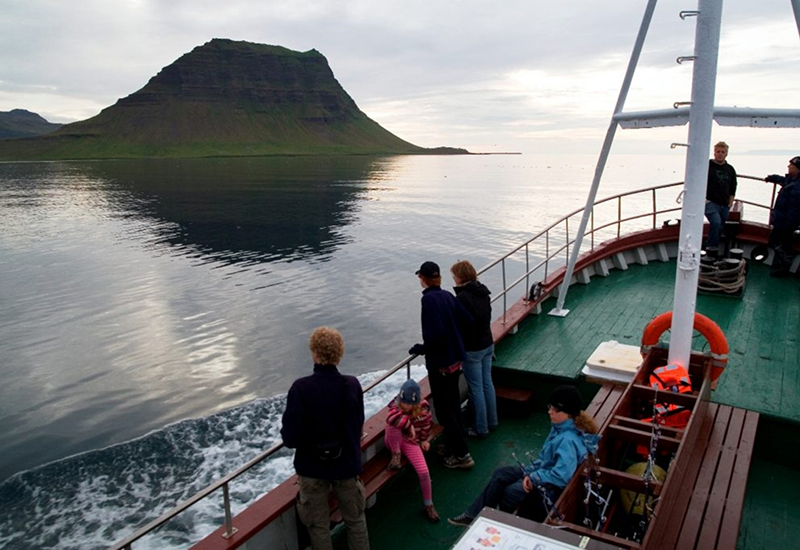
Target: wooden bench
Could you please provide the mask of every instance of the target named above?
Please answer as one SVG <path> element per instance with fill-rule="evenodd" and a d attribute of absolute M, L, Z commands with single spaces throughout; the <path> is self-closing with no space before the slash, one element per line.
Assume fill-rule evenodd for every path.
<path fill-rule="evenodd" d="M 402 470 L 389 470 L 388 466 L 391 459 L 391 454 L 389 450 L 384 448 L 371 459 L 367 461 L 364 465 L 360 476 L 365 488 L 365 496 L 368 501 L 387 483 Z M 331 504 L 331 523 L 337 523 L 343 521 L 335 495 L 332 495 L 330 502 Z M 432 439 L 436 438 L 442 433 L 443 429 L 439 424 L 433 424 L 431 432 Z M 408 463 L 404 455 L 402 462 L 403 469 Z"/>
<path fill-rule="evenodd" d="M 364 462 L 362 472 L 360 476 L 365 488 L 365 495 L 368 502 L 375 496 L 382 487 L 402 470 L 389 470 L 388 465 L 391 459 L 391 454 L 388 449 L 382 448 Z M 384 436 L 384 431 L 388 410 L 387 406 L 373 416 L 369 418 L 364 427 L 364 435 L 362 439 L 362 449 L 373 448 Z M 331 511 L 331 523 L 337 523 L 343 521 L 336 497 L 332 494 L 330 501 Z M 423 399 L 430 401 L 430 385 L 428 379 L 425 378 L 419 382 Z M 443 429 L 439 424 L 433 424 L 431 431 L 431 440 L 441 435 Z M 404 456 L 402 462 L 404 468 L 408 462 Z"/>
<path fill-rule="evenodd" d="M 750 464 L 754 446 L 759 414 L 755 412 L 711 403 L 701 428 L 696 446 L 677 486 L 664 497 L 670 500 L 663 502 L 661 516 L 648 534 L 642 547 L 649 550 L 694 549 L 715 549 L 726 550 L 735 548 L 741 521 Z"/>
<path fill-rule="evenodd" d="M 625 387 L 615 384 L 606 383 L 602 385 L 600 389 L 585 410 L 595 421 L 599 430 L 602 430 L 611 419 L 616 408 L 624 392 Z"/>
<path fill-rule="evenodd" d="M 682 459 L 673 462 L 667 482 L 651 482 L 651 496 L 660 497 L 654 518 L 643 541 L 639 543 L 589 529 L 573 522 L 562 525 L 571 531 L 633 550 L 714 549 L 735 550 L 743 511 L 749 470 L 752 458 L 759 418 L 759 413 L 702 401 L 698 405 L 697 423 L 692 430 L 663 427 L 658 448 L 675 451 L 682 439 L 687 438 L 681 451 Z M 626 388 L 605 384 L 586 409 L 606 435 L 621 443 L 644 444 L 649 443 L 648 423 L 619 415 L 618 408 Z M 606 468 L 599 468 L 607 485 L 611 482 L 618 488 L 636 491 L 641 482 L 639 477 Z M 648 388 L 634 386 L 632 393 L 652 391 Z M 569 509 L 573 503 L 559 500 L 562 510 Z M 583 484 L 580 472 L 571 483 Z M 675 393 L 670 400 L 689 399 Z"/>
<path fill-rule="evenodd" d="M 503 386 L 499 386 L 495 385 L 495 392 L 496 398 L 509 401 L 523 405 L 528 405 L 532 402 L 534 395 L 533 390 Z"/>

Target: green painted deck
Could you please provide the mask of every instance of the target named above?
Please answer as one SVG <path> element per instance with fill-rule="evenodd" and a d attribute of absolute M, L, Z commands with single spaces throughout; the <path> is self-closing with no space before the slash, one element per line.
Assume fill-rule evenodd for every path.
<path fill-rule="evenodd" d="M 671 309 L 676 266 L 673 262 L 654 262 L 646 266 L 633 265 L 626 271 L 613 270 L 607 278 L 594 277 L 589 285 L 572 285 L 565 306 L 571 312 L 564 318 L 545 315 L 556 304 L 553 298 L 543 303 L 543 314 L 529 317 L 521 323 L 519 332 L 504 339 L 497 347 L 498 367 L 519 371 L 569 378 L 577 378 L 586 360 L 602 341 L 612 340 L 638 346 L 644 326 L 655 316 Z M 797 279 L 770 279 L 767 266 L 750 264 L 745 293 L 742 298 L 705 295 L 698 296 L 697 311 L 709 317 L 719 324 L 728 339 L 731 349 L 728 365 L 712 398 L 716 402 L 800 422 L 800 356 L 798 352 L 798 336 L 800 332 L 800 292 Z M 695 349 L 705 351 L 708 342 L 696 332 Z"/>
<path fill-rule="evenodd" d="M 542 397 L 559 378 L 577 379 L 585 361 L 599 343 L 610 339 L 637 346 L 644 326 L 656 315 L 671 309 L 676 262 L 654 262 L 647 266 L 632 265 L 627 271 L 613 270 L 607 278 L 595 277 L 590 284 L 571 287 L 566 306 L 572 310 L 565 319 L 544 314 L 527 318 L 517 334 L 508 337 L 498 345 L 498 367 L 534 374 L 536 411 L 524 416 L 501 414 L 500 428 L 484 441 L 470 440 L 470 447 L 477 464 L 472 471 L 446 470 L 435 456 L 428 457 L 433 483 L 434 501 L 443 520 L 440 524 L 430 525 L 421 514 L 421 494 L 415 473 L 407 467 L 378 494 L 378 504 L 366 511 L 373 550 L 450 549 L 464 529 L 446 524 L 445 517 L 459 514 L 480 491 L 496 467 L 513 463 L 512 451 L 523 461 L 527 450 L 537 454 L 549 430 L 549 420 L 544 410 Z M 796 442 L 800 417 L 800 362 L 796 341 L 800 328 L 800 291 L 797 279 L 771 279 L 765 266 L 752 264 L 742 299 L 699 295 L 697 310 L 719 323 L 731 345 L 730 361 L 712 398 L 723 404 L 754 410 L 789 421 L 789 428 L 774 428 L 751 469 L 737 550 L 794 548 L 800 538 L 800 502 L 794 493 L 800 485 L 800 470 L 791 458 L 797 446 L 786 449 L 786 442 Z M 337 529 L 334 546 L 338 550 L 347 548 L 343 529 Z M 698 334 L 695 348 L 702 351 L 707 344 Z M 556 302 L 552 299 L 543 304 L 543 312 L 549 311 Z M 790 456 L 774 462 L 768 459 L 776 453 Z M 594 386 L 580 382 L 590 396 Z"/>
<path fill-rule="evenodd" d="M 514 463 L 513 452 L 521 461 L 528 462 L 527 452 L 538 453 L 550 429 L 549 418 L 542 406 L 541 411 L 527 415 L 502 415 L 501 427 L 484 440 L 469 440 L 470 450 L 477 464 L 472 470 L 448 470 L 434 454 L 427 456 L 433 484 L 433 500 L 442 520 L 439 524 L 430 524 L 422 514 L 422 498 L 416 474 L 410 466 L 403 469 L 378 495 L 378 503 L 366 512 L 372 550 L 446 549 L 451 548 L 465 529 L 447 524 L 446 518 L 460 514 L 483 487 L 495 468 Z M 346 550 L 347 546 L 343 529 L 338 529 L 333 543 L 335 550 Z"/>

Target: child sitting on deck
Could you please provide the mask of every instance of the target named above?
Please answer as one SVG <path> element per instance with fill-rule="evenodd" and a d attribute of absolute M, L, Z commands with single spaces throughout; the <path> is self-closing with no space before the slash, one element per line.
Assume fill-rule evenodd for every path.
<path fill-rule="evenodd" d="M 519 515 L 540 522 L 544 521 L 554 504 L 580 464 L 590 452 L 595 452 L 599 438 L 595 421 L 582 408 L 582 401 L 579 391 L 573 386 L 559 386 L 551 394 L 548 400 L 548 413 L 553 426 L 538 457 L 527 466 L 519 465 L 502 467 L 495 470 L 491 479 L 482 492 L 462 514 L 448 520 L 452 525 L 468 526 L 484 507 L 499 507 L 502 511 L 513 513 L 519 508 Z"/>
<path fill-rule="evenodd" d="M 418 476 L 422 492 L 425 516 L 432 523 L 437 523 L 440 519 L 433 504 L 430 474 L 423 453 L 430 449 L 430 436 L 432 421 L 432 416 L 428 402 L 422 399 L 420 386 L 413 379 L 409 379 L 402 385 L 399 395 L 390 402 L 385 433 L 385 443 L 393 455 L 388 469 L 399 469 L 401 465 L 401 456 L 405 455 L 414 468 Z"/>

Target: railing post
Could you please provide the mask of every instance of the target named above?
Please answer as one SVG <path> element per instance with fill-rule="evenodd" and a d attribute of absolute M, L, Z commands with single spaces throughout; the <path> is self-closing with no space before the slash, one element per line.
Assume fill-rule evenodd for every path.
<path fill-rule="evenodd" d="M 657 210 L 658 212 L 657 204 L 657 200 L 656 189 L 652 189 L 653 209 L 653 224 L 652 228 L 655 230 L 657 227 Z"/>
<path fill-rule="evenodd" d="M 566 248 L 565 246 L 566 256 L 566 262 L 568 265 L 570 256 L 569 251 L 569 247 L 570 243 L 569 236 L 569 218 L 565 218 L 565 242 Z"/>
<path fill-rule="evenodd" d="M 527 242 L 525 245 L 525 264 L 526 282 L 525 289 L 524 300 L 527 301 L 529 296 L 530 290 L 530 284 L 529 280 L 530 278 L 529 255 L 529 246 Z"/>
<path fill-rule="evenodd" d="M 544 281 L 546 281 L 548 276 L 550 255 L 549 252 L 549 230 L 547 230 L 545 234 L 546 247 L 545 258 L 545 268 Z"/>
<path fill-rule="evenodd" d="M 238 530 L 237 528 L 233 527 L 232 520 L 232 516 L 231 512 L 229 490 L 229 484 L 225 483 L 223 486 L 224 508 L 225 514 L 225 521 L 226 531 L 223 535 L 223 538 L 227 539 L 234 535 Z"/>
<path fill-rule="evenodd" d="M 592 208 L 590 215 L 590 249 L 594 251 L 594 209 Z"/>
<path fill-rule="evenodd" d="M 618 198 L 618 205 L 617 228 L 617 239 L 619 239 L 621 234 L 622 212 L 622 196 L 621 196 L 619 197 Z"/>
<path fill-rule="evenodd" d="M 504 257 L 501 263 L 502 269 L 503 293 L 503 323 L 506 324 L 507 302 L 507 293 L 506 270 L 505 259 Z"/>

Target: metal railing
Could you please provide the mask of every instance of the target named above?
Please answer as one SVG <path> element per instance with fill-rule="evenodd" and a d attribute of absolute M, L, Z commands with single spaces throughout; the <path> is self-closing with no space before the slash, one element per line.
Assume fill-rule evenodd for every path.
<path fill-rule="evenodd" d="M 570 219 L 581 216 L 585 208 L 580 208 L 555 221 L 528 240 L 478 271 L 478 275 L 486 275 L 499 267 L 502 290 L 494 294 L 493 303 L 502 299 L 504 323 L 509 306 L 509 293 L 524 282 L 524 291 L 520 297 L 527 299 L 532 283 L 545 281 L 554 268 L 566 265 L 577 235 L 570 235 Z M 589 243 L 585 251 L 593 251 L 597 245 L 597 236 L 605 232 L 608 238 L 619 238 L 629 231 L 623 232 L 623 226 L 629 227 L 631 232 L 659 228 L 659 219 L 681 211 L 681 194 L 666 196 L 665 191 L 684 186 L 682 181 L 619 194 L 599 200 L 593 206 L 584 244 Z M 770 206 L 743 200 L 739 200 L 743 204 L 766 210 L 771 214 L 777 186 L 773 186 Z M 508 285 L 509 264 L 513 262 L 524 264 L 519 276 Z M 597 219 L 596 211 L 604 205 L 615 206 L 613 210 L 615 214 L 607 219 Z M 539 251 L 538 263 L 531 265 L 531 251 Z M 749 179 L 764 182 L 763 178 L 744 175 L 737 175 L 742 179 Z M 637 211 L 623 216 L 623 212 L 632 210 L 630 206 L 639 207 Z M 672 206 L 665 206 L 665 201 L 672 201 Z M 519 256 L 523 256 L 522 260 L 514 260 Z M 624 201 L 629 208 L 623 208 Z"/>
<path fill-rule="evenodd" d="M 228 538 L 238 531 L 233 525 L 229 489 L 230 483 L 279 451 L 284 448 L 283 442 L 278 442 L 237 469 L 173 508 L 137 531 L 122 541 L 111 547 L 112 550 L 132 550 L 133 543 L 164 525 L 183 512 L 221 488 L 223 493 L 223 501 L 225 517 L 225 532 L 222 537 Z M 406 379 L 411 378 L 411 363 L 418 355 L 410 355 L 404 360 L 397 364 L 363 388 L 365 394 L 382 383 L 404 367 L 406 368 Z"/>
<path fill-rule="evenodd" d="M 503 299 L 503 320 L 508 310 L 508 297 L 510 292 L 525 281 L 525 292 L 522 297 L 527 298 L 532 278 L 535 282 L 544 281 L 553 269 L 554 263 L 559 267 L 565 265 L 569 257 L 569 250 L 575 241 L 575 235 L 570 237 L 569 220 L 583 213 L 582 208 L 572 212 L 548 226 L 530 239 L 478 271 L 479 275 L 485 275 L 499 267 L 502 291 L 497 292 L 491 302 Z M 610 237 L 620 238 L 623 234 L 623 225 L 630 226 L 632 231 L 658 228 L 659 216 L 681 211 L 679 206 L 665 207 L 662 201 L 666 201 L 663 191 L 682 186 L 683 181 L 624 193 L 602 199 L 594 204 L 587 234 L 589 245 L 588 252 L 595 249 L 597 235 L 611 228 Z M 237 531 L 233 526 L 229 492 L 230 483 L 283 448 L 283 443 L 279 442 L 240 467 L 140 529 L 124 540 L 112 546 L 112 550 L 131 550 L 133 543 L 162 526 L 201 500 L 222 488 L 225 518 L 225 532 L 222 537 L 229 538 Z M 364 392 L 368 392 L 405 367 L 407 379 L 411 377 L 411 363 L 418 355 L 410 355 L 366 386 Z M 523 273 L 508 284 L 509 265 L 517 255 L 525 255 L 521 261 L 524 265 Z M 615 214 L 608 219 L 596 220 L 595 210 L 604 205 L 613 205 Z M 625 215 L 623 205 L 624 200 L 630 209 L 631 205 L 639 207 L 639 211 Z M 540 253 L 539 261 L 531 266 L 531 251 Z M 745 204 L 771 211 L 770 207 L 751 202 L 741 201 Z M 673 204 L 680 204 L 680 194 L 670 197 Z M 738 177 L 764 181 L 760 178 L 739 175 Z M 770 205 L 774 204 L 774 189 Z"/>

